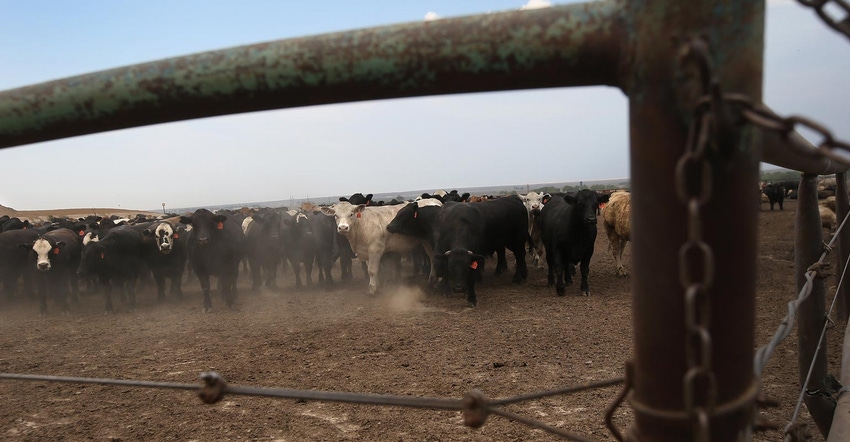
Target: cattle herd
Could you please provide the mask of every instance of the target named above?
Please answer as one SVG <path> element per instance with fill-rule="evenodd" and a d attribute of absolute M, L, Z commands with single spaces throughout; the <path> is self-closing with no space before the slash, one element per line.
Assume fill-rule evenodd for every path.
<path fill-rule="evenodd" d="M 474 197 L 465 193 L 438 191 L 408 201 L 372 202 L 372 195 L 355 194 L 332 205 L 321 207 L 306 203 L 294 211 L 287 208 L 211 212 L 203 208 L 181 216 L 165 216 L 153 220 L 140 215 L 133 219 L 100 218 L 56 219 L 39 224 L 6 216 L 0 218 L 0 282 L 5 297 L 36 297 L 41 315 L 48 313 L 48 299 L 65 314 L 82 290 L 102 293 L 107 314 L 114 312 L 113 295 L 119 297 L 129 311 L 136 307 L 136 284 L 141 280 L 154 280 L 159 300 L 166 297 L 166 282 L 172 297 L 182 297 L 182 281 L 196 277 L 201 287 L 204 312 L 213 308 L 211 276 L 215 276 L 215 289 L 228 308 L 236 303 L 239 272 L 251 280 L 251 290 L 278 290 L 277 275 L 282 266 L 294 271 L 296 288 L 312 285 L 314 265 L 320 285 L 334 285 L 333 269 L 338 260 L 341 281 L 352 280 L 352 262 L 357 257 L 368 280 L 368 292 L 375 295 L 387 275 L 399 276 L 402 258 L 412 261 L 414 275 L 427 274 L 430 290 L 447 294 L 464 293 L 469 306 L 477 305 L 476 283 L 481 283 L 489 262 L 495 275 L 509 272 L 506 251 L 512 252 L 514 267 L 511 282 L 521 285 L 528 276 L 527 254 L 542 269 L 543 256 L 548 267 L 548 282 L 562 296 L 580 266 L 580 294 L 589 295 L 589 266 L 597 233 L 597 215 L 608 200 L 623 202 L 607 208 L 604 220 L 620 274 L 626 274 L 619 259 L 628 237 L 628 193 L 621 191 L 611 195 L 586 189 L 570 194 L 532 193 L 499 197 Z"/>

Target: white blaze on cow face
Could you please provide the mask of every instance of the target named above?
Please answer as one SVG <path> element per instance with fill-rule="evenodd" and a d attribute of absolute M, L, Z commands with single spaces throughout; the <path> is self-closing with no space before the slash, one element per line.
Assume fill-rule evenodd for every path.
<path fill-rule="evenodd" d="M 533 213 L 538 212 L 542 209 L 543 205 L 543 201 L 544 193 L 530 192 L 526 195 L 520 195 L 521 198 L 529 213 Z"/>
<path fill-rule="evenodd" d="M 99 240 L 99 236 L 93 232 L 87 232 L 83 238 L 83 239 L 82 243 L 84 247 L 86 245 L 90 242 L 98 242 Z"/>
<path fill-rule="evenodd" d="M 39 238 L 34 242 L 32 249 L 36 252 L 37 256 L 37 262 L 36 266 L 39 271 L 50 271 L 51 265 L 49 257 L 52 252 L 53 248 L 47 239 Z"/>
<path fill-rule="evenodd" d="M 169 254 L 173 248 L 174 240 L 173 235 L 174 231 L 171 225 L 166 223 L 158 225 L 156 229 L 155 234 L 157 240 L 157 244 L 159 251 L 165 254 Z"/>

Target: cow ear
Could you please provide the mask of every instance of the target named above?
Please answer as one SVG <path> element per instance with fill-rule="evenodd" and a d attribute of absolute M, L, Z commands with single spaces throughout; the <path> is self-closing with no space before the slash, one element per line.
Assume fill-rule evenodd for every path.
<path fill-rule="evenodd" d="M 97 229 L 99 228 L 99 224 L 98 226 L 97 222 L 93 222 L 89 224 L 89 227 L 93 229 Z"/>
<path fill-rule="evenodd" d="M 575 196 L 571 195 L 566 195 L 565 194 L 564 199 L 567 203 L 574 204 L 578 201 L 577 200 Z"/>
<path fill-rule="evenodd" d="M 367 205 L 368 204 L 360 204 L 354 207 L 354 211 L 355 213 L 362 212 L 363 210 Z"/>
<path fill-rule="evenodd" d="M 215 215 L 213 219 L 215 223 L 222 223 L 226 221 L 227 221 L 227 217 L 224 215 Z"/>
<path fill-rule="evenodd" d="M 148 237 L 153 235 L 153 233 L 151 229 L 149 228 L 146 229 L 142 231 L 143 236 L 144 236 Z"/>
<path fill-rule="evenodd" d="M 461 195 L 461 201 L 463 201 L 465 202 L 469 200 L 470 194 L 471 193 L 466 192 Z"/>
<path fill-rule="evenodd" d="M 63 241 L 59 241 L 57 242 L 56 243 L 56 247 L 59 248 L 65 247 L 66 243 Z"/>
<path fill-rule="evenodd" d="M 346 197 L 339 197 L 339 201 L 342 202 L 348 202 L 348 198 Z"/>
<path fill-rule="evenodd" d="M 332 216 L 335 215 L 335 210 L 331 207 L 321 207 L 320 210 L 323 214 Z"/>
<path fill-rule="evenodd" d="M 18 245 L 18 247 L 23 250 L 33 249 L 32 248 L 33 244 L 29 244 L 23 243 Z"/>
<path fill-rule="evenodd" d="M 192 224 L 192 220 L 190 217 L 184 216 L 180 216 L 180 223 L 187 225 L 191 225 Z"/>

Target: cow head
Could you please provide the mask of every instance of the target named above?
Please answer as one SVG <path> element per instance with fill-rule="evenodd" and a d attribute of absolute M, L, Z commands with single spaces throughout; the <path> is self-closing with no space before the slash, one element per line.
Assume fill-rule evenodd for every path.
<path fill-rule="evenodd" d="M 206 209 L 198 209 L 190 216 L 180 216 L 180 222 L 193 227 L 194 236 L 193 237 L 199 246 L 203 247 L 210 243 L 210 240 L 216 235 L 218 231 L 223 230 L 228 218 L 224 215 L 216 215 Z"/>
<path fill-rule="evenodd" d="M 253 221 L 257 223 L 257 227 L 260 228 L 264 235 L 272 238 L 273 239 L 278 239 L 281 228 L 282 219 L 280 214 L 274 211 L 266 211 L 268 212 L 258 213 L 252 216 Z M 304 216 L 304 215 L 299 213 L 299 215 Z M 298 216 L 296 215 L 296 221 Z"/>
<path fill-rule="evenodd" d="M 41 272 L 46 272 L 50 270 L 52 266 L 50 261 L 52 256 L 60 253 L 60 249 L 65 247 L 65 242 L 61 241 L 55 242 L 48 238 L 40 237 L 31 244 L 22 244 L 18 247 L 22 249 L 30 249 L 34 251 L 36 255 L 36 269 Z"/>
<path fill-rule="evenodd" d="M 528 212 L 532 215 L 538 215 L 544 204 L 544 199 L 547 194 L 534 192 L 532 191 L 525 195 L 519 195 L 523 202 Z"/>
<path fill-rule="evenodd" d="M 581 221 L 587 225 L 597 225 L 597 219 L 598 195 L 594 190 L 588 189 L 582 189 L 573 196 L 568 195 L 564 198 L 568 203 L 572 204 L 576 207 L 575 214 Z"/>
<path fill-rule="evenodd" d="M 358 217 L 359 219 L 366 206 L 366 204 L 353 205 L 347 202 L 341 202 L 329 207 L 323 207 L 321 211 L 327 215 L 331 215 L 335 217 L 338 232 L 346 236 L 351 230 Z"/>
<path fill-rule="evenodd" d="M 436 275 L 447 280 L 450 287 L 454 292 L 467 292 L 472 287 L 479 276 L 484 263 L 484 257 L 469 250 L 460 248 L 440 253 L 435 254 L 433 264 L 435 268 Z"/>
<path fill-rule="evenodd" d="M 81 259 L 77 271 L 78 274 L 85 275 L 92 273 L 93 270 L 103 266 L 107 258 L 106 253 L 106 249 L 103 245 L 96 241 L 91 241 L 83 247 Z"/>
<path fill-rule="evenodd" d="M 150 238 L 151 237 L 156 240 L 157 249 L 162 253 L 166 255 L 170 254 L 174 248 L 175 241 L 179 236 L 174 227 L 169 222 L 163 222 L 158 224 L 152 229 L 150 228 L 146 229 L 142 232 L 143 236 Z"/>

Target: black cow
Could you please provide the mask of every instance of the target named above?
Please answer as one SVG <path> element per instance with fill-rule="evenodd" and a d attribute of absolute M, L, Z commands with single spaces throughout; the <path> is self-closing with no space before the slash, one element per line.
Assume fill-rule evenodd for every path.
<path fill-rule="evenodd" d="M 315 261 L 318 268 L 318 279 L 324 282 L 326 286 L 331 286 L 333 282 L 331 271 L 334 261 L 339 257 L 340 251 L 338 237 L 342 237 L 337 232 L 337 228 L 334 217 L 326 215 L 321 212 L 313 212 L 310 218 L 312 234 L 311 239 L 313 248 L 315 252 Z M 350 273 L 351 260 L 349 257 L 349 271 Z"/>
<path fill-rule="evenodd" d="M 81 244 L 78 234 L 69 229 L 62 228 L 45 233 L 31 243 L 22 243 L 19 247 L 25 250 L 31 250 L 34 258 L 30 260 L 36 271 L 35 281 L 38 289 L 40 312 L 41 316 L 47 314 L 47 297 L 51 296 L 60 307 L 63 313 L 67 313 L 69 309 L 68 302 L 69 293 L 72 300 L 76 303 L 78 294 L 76 270 L 80 262 Z"/>
<path fill-rule="evenodd" d="M 8 300 L 13 299 L 17 290 L 19 278 L 23 280 L 23 295 L 31 295 L 33 291 L 32 280 L 34 266 L 30 266 L 29 259 L 31 248 L 20 248 L 21 243 L 31 245 L 39 238 L 39 233 L 33 229 L 16 229 L 0 233 L 0 285 L 2 285 L 2 291 Z"/>
<path fill-rule="evenodd" d="M 253 215 L 244 230 L 246 250 L 246 255 L 249 263 L 252 280 L 252 289 L 254 293 L 258 293 L 263 284 L 270 289 L 277 289 L 276 279 L 277 269 L 282 253 L 280 236 L 282 219 L 280 214 L 272 210 L 264 210 Z"/>
<path fill-rule="evenodd" d="M 345 198 L 347 197 L 340 197 L 338 201 L 345 201 L 350 203 L 353 205 L 365 204 L 366 206 L 372 205 L 373 194 L 368 194 L 364 196 L 362 193 L 355 193 L 351 197 Z"/>
<path fill-rule="evenodd" d="M 157 286 L 158 299 L 162 301 L 165 297 L 165 278 L 171 279 L 170 294 L 178 298 L 182 298 L 182 278 L 186 267 L 188 252 L 188 235 L 185 231 L 181 232 L 177 227 L 166 221 L 152 222 L 142 230 L 143 242 L 142 254 L 143 260 L 151 271 Z"/>
<path fill-rule="evenodd" d="M 774 205 L 778 203 L 780 211 L 784 210 L 783 205 L 785 194 L 785 188 L 778 184 L 765 184 L 762 190 L 764 194 L 768 196 L 771 211 L 775 210 L 774 209 Z"/>
<path fill-rule="evenodd" d="M 282 215 L 281 230 L 281 237 L 283 258 L 289 262 L 295 275 L 296 281 L 295 285 L 297 289 L 302 287 L 301 270 L 301 264 L 303 264 L 305 272 L 306 283 L 307 287 L 312 285 L 312 269 L 315 258 L 315 254 L 311 221 L 307 215 L 300 212 L 291 211 Z"/>
<path fill-rule="evenodd" d="M 387 229 L 390 233 L 394 233 L 411 236 L 426 241 L 432 250 L 425 250 L 425 257 L 429 259 L 436 247 L 438 232 L 438 217 L 443 205 L 435 198 L 428 198 L 411 203 L 399 210 L 394 219 L 387 225 Z M 429 284 L 436 282 L 436 274 L 429 261 L 428 266 L 431 270 L 429 276 Z M 414 255 L 414 275 L 418 274 L 416 258 Z M 413 253 L 418 253 L 418 249 Z"/>
<path fill-rule="evenodd" d="M 121 291 L 122 296 L 126 297 L 128 310 L 133 311 L 136 305 L 135 293 L 137 280 L 143 264 L 142 253 L 143 244 L 141 232 L 129 226 L 120 226 L 110 229 L 105 236 L 96 241 L 90 241 L 83 247 L 82 258 L 77 271 L 81 276 L 96 275 L 104 292 L 105 300 L 105 313 L 114 313 L 112 294 L 116 285 Z"/>
<path fill-rule="evenodd" d="M 573 197 L 554 196 L 544 205 L 540 215 L 540 221 L 548 268 L 548 285 L 555 285 L 557 296 L 565 295 L 565 285 L 571 284 L 575 264 L 580 262 L 581 278 L 581 293 L 585 296 L 589 295 L 588 277 L 590 260 L 593 254 L 597 230 L 596 210 L 598 203 L 596 192 L 588 189 L 582 189 Z"/>
<path fill-rule="evenodd" d="M 470 306 L 475 306 L 477 302 L 474 285 L 483 269 L 485 257 L 495 252 L 500 252 L 500 258 L 504 260 L 504 247 L 512 251 L 516 261 L 516 271 L 513 277 L 513 282 L 518 283 L 527 278 L 527 268 L 525 260 L 525 243 L 528 236 L 528 217 L 526 208 L 518 196 L 511 196 L 478 203 L 446 203 L 439 213 L 438 222 L 439 229 L 433 262 L 437 276 L 443 278 L 443 288 L 445 292 L 452 288 L 455 292 L 466 291 Z"/>
<path fill-rule="evenodd" d="M 6 215 L 6 219 L 0 222 L 0 231 L 4 232 L 12 230 L 27 229 L 33 227 L 28 220 L 22 220 L 16 217 L 8 218 Z"/>
<path fill-rule="evenodd" d="M 244 255 L 244 237 L 241 227 L 241 223 L 233 215 L 225 214 L 214 214 L 206 209 L 198 209 L 190 216 L 181 216 L 180 222 L 193 227 L 190 234 L 189 243 L 189 259 L 195 274 L 198 278 L 203 292 L 203 312 L 209 312 L 212 308 L 210 293 L 210 275 L 218 277 L 218 287 L 221 292 L 228 307 L 233 307 L 237 295 L 236 284 L 240 262 Z"/>

